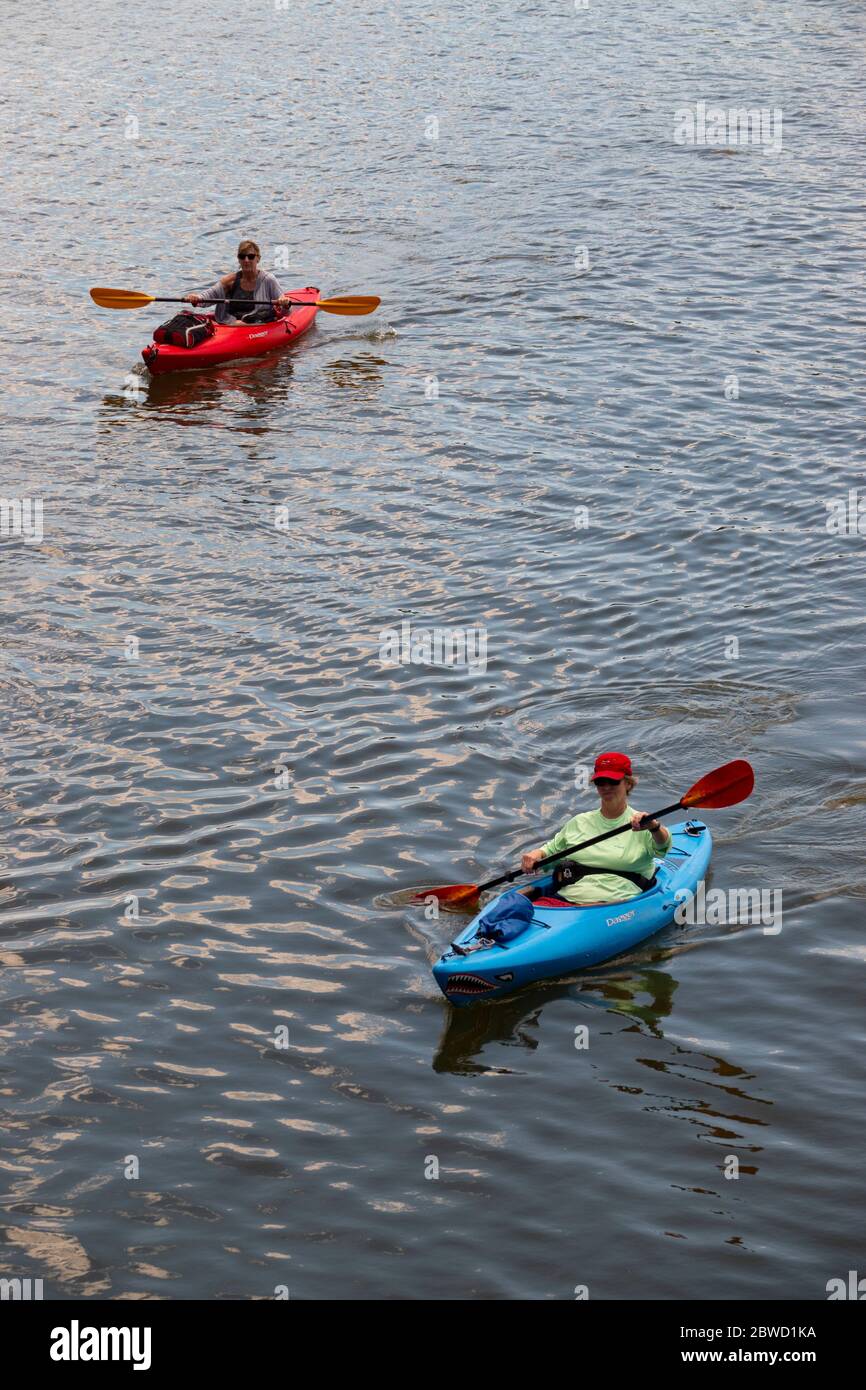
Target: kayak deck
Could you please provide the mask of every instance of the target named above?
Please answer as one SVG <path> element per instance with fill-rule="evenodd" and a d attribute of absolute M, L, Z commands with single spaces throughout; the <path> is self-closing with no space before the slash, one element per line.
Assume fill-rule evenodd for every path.
<path fill-rule="evenodd" d="M 320 297 L 318 287 L 289 290 L 290 297 L 305 302 L 291 308 L 289 313 L 269 323 L 259 324 L 216 324 L 213 336 L 191 349 L 152 341 L 142 352 L 142 357 L 151 375 L 217 366 L 223 363 L 262 355 L 279 349 L 294 341 L 311 327 L 318 312 L 314 302 Z"/>
<path fill-rule="evenodd" d="M 462 1006 L 479 998 L 490 999 L 508 994 L 524 985 L 572 973 L 619 956 L 672 922 L 678 905 L 693 894 L 708 869 L 712 848 L 711 833 L 702 822 L 693 820 L 671 827 L 672 845 L 664 859 L 656 859 L 656 881 L 651 889 L 620 902 L 584 907 L 567 904 L 559 906 L 533 902 L 533 916 L 526 930 L 506 944 L 467 951 L 489 902 L 459 934 L 433 967 L 433 975 L 449 1002 Z M 542 894 L 552 891 L 552 873 L 535 881 L 532 891 Z"/>

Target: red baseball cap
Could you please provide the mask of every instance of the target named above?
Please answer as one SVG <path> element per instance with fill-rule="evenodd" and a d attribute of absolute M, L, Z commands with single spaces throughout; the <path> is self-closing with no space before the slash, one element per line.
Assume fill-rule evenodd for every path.
<path fill-rule="evenodd" d="M 594 782 L 600 777 L 620 782 L 626 775 L 632 775 L 632 765 L 628 756 L 619 752 L 604 752 L 596 758 L 592 780 Z"/>

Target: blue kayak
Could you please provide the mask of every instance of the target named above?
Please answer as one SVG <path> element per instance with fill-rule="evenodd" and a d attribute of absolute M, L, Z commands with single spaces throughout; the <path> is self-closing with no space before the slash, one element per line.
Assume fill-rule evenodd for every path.
<path fill-rule="evenodd" d="M 671 923 L 679 904 L 692 896 L 708 869 L 712 847 L 711 831 L 700 821 L 692 820 L 671 827 L 672 845 L 664 859 L 656 861 L 656 880 L 651 888 L 623 902 L 586 907 L 546 905 L 533 901 L 532 918 L 523 932 L 504 944 L 467 950 L 479 930 L 480 919 L 493 907 L 489 902 L 465 928 L 433 967 L 433 975 L 449 1002 L 458 1005 L 500 997 L 533 982 L 560 977 L 620 956 Z M 533 882 L 533 894 L 542 898 L 552 892 L 553 873 Z"/>

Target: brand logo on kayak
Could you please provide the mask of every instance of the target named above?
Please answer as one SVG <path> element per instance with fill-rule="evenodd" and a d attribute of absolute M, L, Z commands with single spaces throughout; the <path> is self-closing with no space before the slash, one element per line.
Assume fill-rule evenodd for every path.
<path fill-rule="evenodd" d="M 464 668 L 474 674 L 486 672 L 487 663 L 487 632 L 483 627 L 452 628 L 446 627 L 425 628 L 413 626 L 410 620 L 403 620 L 399 629 L 391 628 L 382 630 L 379 635 L 379 658 L 383 665 L 390 666 L 416 664 Z"/>
<path fill-rule="evenodd" d="M 610 918 L 606 918 L 606 925 L 609 926 L 615 925 L 629 920 L 635 917 L 635 913 L 633 909 L 632 911 Z"/>
<path fill-rule="evenodd" d="M 829 514 L 826 523 L 826 529 L 829 534 L 841 536 L 866 536 L 866 494 L 861 495 L 856 488 L 850 488 L 846 499 L 824 499 Z"/>
<path fill-rule="evenodd" d="M 760 145 L 778 154 L 782 147 L 783 115 L 781 109 L 735 108 L 726 109 L 707 105 L 706 101 L 698 101 L 694 108 L 679 108 L 674 115 L 674 142 L 680 144 L 711 146 L 737 146 Z"/>
<path fill-rule="evenodd" d="M 0 538 L 14 537 L 21 538 L 27 543 L 41 543 L 43 536 L 43 500 L 39 498 L 0 498 Z"/>
<path fill-rule="evenodd" d="M 778 934 L 782 928 L 782 890 L 750 888 L 725 890 L 713 889 L 707 891 L 704 880 L 700 880 L 695 891 L 679 888 L 674 895 L 678 905 L 673 918 L 680 925 L 762 925 L 765 934 Z"/>
<path fill-rule="evenodd" d="M 248 339 L 252 340 L 253 339 L 268 336 L 267 329 L 259 332 L 250 334 L 248 335 Z"/>

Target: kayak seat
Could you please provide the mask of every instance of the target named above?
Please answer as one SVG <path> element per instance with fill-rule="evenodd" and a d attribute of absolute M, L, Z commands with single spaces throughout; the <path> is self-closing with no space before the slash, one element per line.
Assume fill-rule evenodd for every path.
<path fill-rule="evenodd" d="M 563 898 L 555 895 L 551 896 L 542 896 L 534 899 L 534 907 L 574 907 L 574 905 Z"/>
<path fill-rule="evenodd" d="M 247 314 L 241 316 L 239 321 L 246 324 L 255 325 L 271 322 L 281 316 L 280 314 L 271 307 L 266 306 L 262 306 Z"/>

